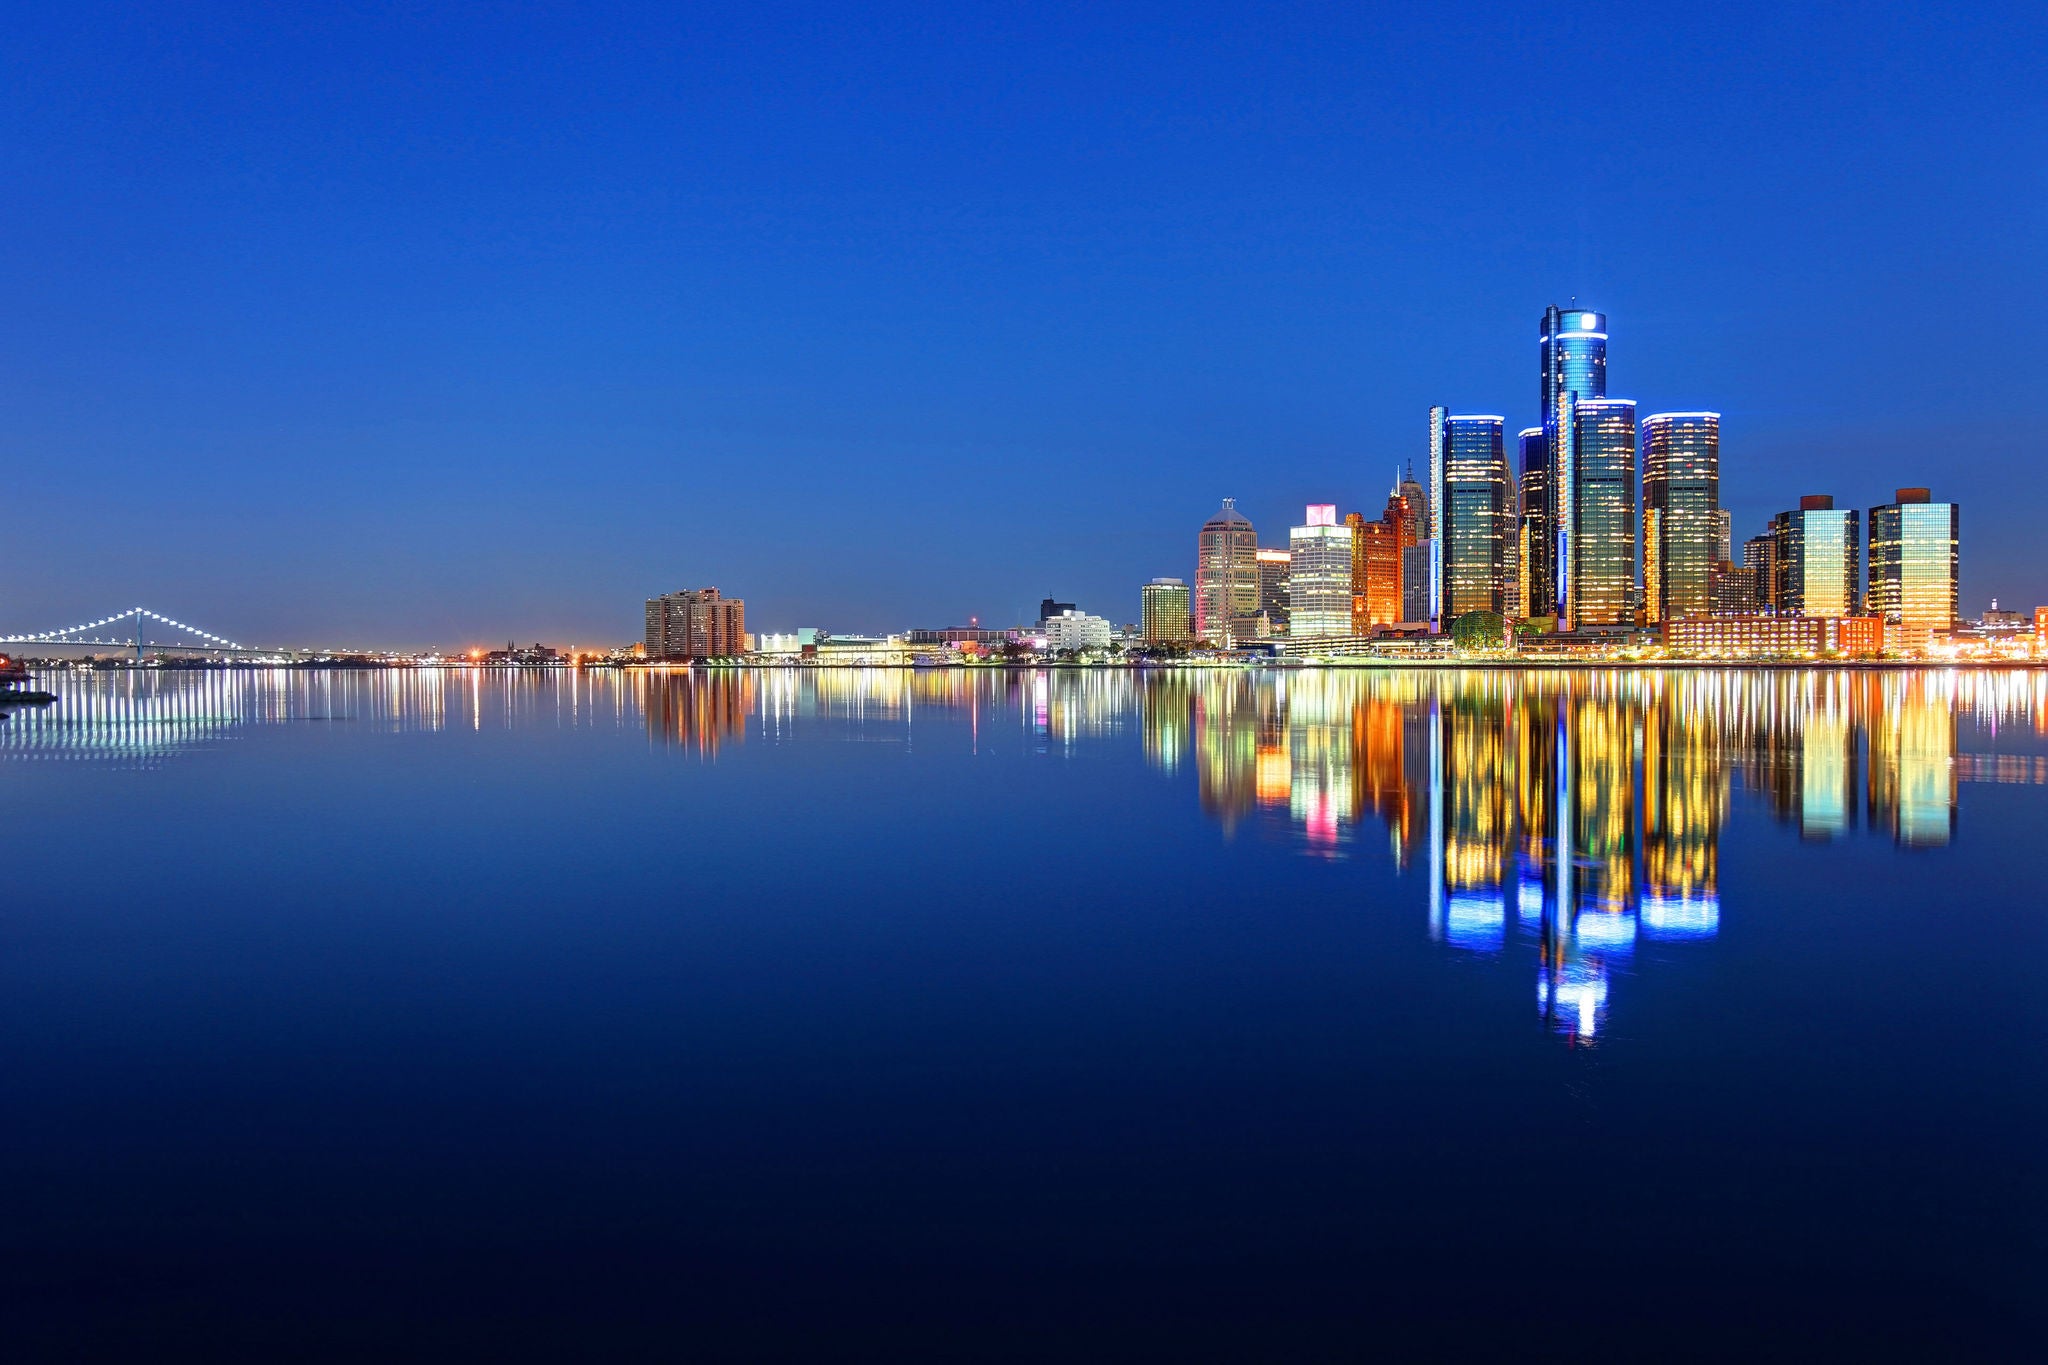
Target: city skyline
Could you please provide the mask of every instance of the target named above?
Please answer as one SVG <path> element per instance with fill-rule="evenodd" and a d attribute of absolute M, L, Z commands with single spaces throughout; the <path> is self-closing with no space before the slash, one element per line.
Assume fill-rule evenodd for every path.
<path fill-rule="evenodd" d="M 1312 501 L 1377 514 L 1387 469 L 1423 461 L 1416 412 L 1433 401 L 1508 416 L 1512 466 L 1529 411 L 1529 324 L 1546 304 L 1597 306 L 1629 341 L 1614 386 L 1647 413 L 1711 407 L 1723 415 L 1722 481 L 1739 542 L 1811 488 L 1865 510 L 1930 480 L 1970 514 L 1960 607 L 2048 600 L 2048 568 L 2032 550 L 2022 447 L 2048 356 L 2037 328 L 2039 220 L 1990 159 L 1953 156 L 1988 122 L 2024 138 L 2037 113 L 2004 100 L 2041 25 L 2030 9 L 1998 6 L 1940 19 L 1619 12 L 1478 47 L 1427 17 L 1266 16 L 1254 41 L 1222 10 L 1186 13 L 1176 44 L 1114 24 L 1012 28 L 989 16 L 839 26 L 624 13 L 593 22 L 509 17 L 467 28 L 392 17 L 251 29 L 195 12 L 119 26 L 78 15 L 26 21 L 9 167 L 26 210 L 0 229 L 12 324 L 0 340 L 0 435 L 21 471 L 0 512 L 15 559 L 0 624 L 34 631 L 140 600 L 242 639 L 432 645 L 515 636 L 597 644 L 634 638 L 629 602 L 682 583 L 738 584 L 760 620 L 879 631 L 914 622 L 1020 619 L 1046 590 L 1128 618 L 1139 582 L 1185 569 L 1185 526 L 1231 495 L 1256 526 L 1285 527 Z M 1617 81 L 1595 106 L 1525 108 L 1526 73 L 1575 63 L 1653 71 L 1683 53 L 1690 82 Z M 1533 218 L 1501 209 L 1554 173 L 1560 145 L 1579 159 L 1570 209 Z M 960 61 L 1001 63 L 1016 79 L 960 102 Z M 1939 330 L 1944 363 L 1929 383 L 1920 326 Z M 847 99 L 834 73 L 850 68 L 874 82 Z M 1456 57 L 1456 87 L 1425 77 Z"/>

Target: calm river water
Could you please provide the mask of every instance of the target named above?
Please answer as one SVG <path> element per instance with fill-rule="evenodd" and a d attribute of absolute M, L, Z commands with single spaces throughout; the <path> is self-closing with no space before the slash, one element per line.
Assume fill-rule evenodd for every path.
<path fill-rule="evenodd" d="M 0 944 L 0 1310 L 12 1357 L 457 1355 L 565 1359 L 1351 1359 L 1382 1355 L 1652 1358 L 1809 1353 L 2008 1358 L 2040 1345 L 2048 1250 L 2048 672 L 728 673 L 673 675 L 459 671 L 54 675 L 59 704 L 0 720 L 7 856 Z"/>

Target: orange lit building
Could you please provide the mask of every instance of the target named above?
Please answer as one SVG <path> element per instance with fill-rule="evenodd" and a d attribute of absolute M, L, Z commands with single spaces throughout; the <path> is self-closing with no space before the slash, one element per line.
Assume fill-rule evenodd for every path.
<path fill-rule="evenodd" d="M 1790 653 L 1876 654 L 1884 648 L 1884 622 L 1876 616 L 1818 617 L 1749 613 L 1718 616 L 1690 616 L 1666 623 L 1663 636 L 1667 648 L 1680 652 L 1740 655 Z"/>

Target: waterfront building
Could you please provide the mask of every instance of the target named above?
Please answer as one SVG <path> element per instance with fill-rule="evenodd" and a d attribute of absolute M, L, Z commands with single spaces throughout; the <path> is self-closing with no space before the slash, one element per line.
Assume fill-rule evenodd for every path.
<path fill-rule="evenodd" d="M 907 643 L 914 645 L 958 647 L 970 644 L 979 647 L 1000 646 L 1014 639 L 1018 632 L 1009 630 L 981 628 L 976 623 L 961 627 L 919 628 L 907 632 Z"/>
<path fill-rule="evenodd" d="M 1387 513 L 1378 521 L 1367 522 L 1361 513 L 1348 514 L 1345 520 L 1352 533 L 1352 635 L 1366 635 L 1376 626 L 1395 624 L 1400 618 L 1400 575 L 1403 503 L 1397 494 L 1390 499 Z"/>
<path fill-rule="evenodd" d="M 1432 539 L 1437 543 L 1436 591 L 1432 614 L 1441 629 L 1469 611 L 1503 612 L 1507 609 L 1508 551 L 1513 521 L 1513 493 L 1504 448 L 1504 418 L 1492 415 L 1453 415 L 1438 406 L 1431 409 L 1432 501 Z"/>
<path fill-rule="evenodd" d="M 1627 399 L 1589 398 L 1572 401 L 1571 439 L 1559 468 L 1566 514 L 1566 532 L 1560 547 L 1560 574 L 1564 600 L 1560 612 L 1560 628 L 1633 624 L 1637 561 L 1637 494 L 1635 402 Z"/>
<path fill-rule="evenodd" d="M 1141 588 L 1141 635 L 1145 643 L 1188 643 L 1192 638 L 1192 598 L 1187 583 L 1177 578 L 1154 578 Z"/>
<path fill-rule="evenodd" d="M 1220 644 L 1227 643 L 1233 619 L 1254 617 L 1259 611 L 1258 543 L 1252 523 L 1235 509 L 1234 498 L 1224 498 L 1222 508 L 1203 525 L 1199 534 L 1195 597 L 1195 636 Z"/>
<path fill-rule="evenodd" d="M 1077 604 L 1058 601 L 1050 596 L 1041 601 L 1038 622 L 1041 627 L 1048 621 L 1066 611 L 1074 610 Z"/>
<path fill-rule="evenodd" d="M 1649 414 L 1642 423 L 1644 584 L 1648 621 L 1655 623 L 1690 614 L 1703 614 L 1710 609 L 1710 576 L 1715 563 L 1726 558 L 1719 549 L 1726 530 L 1719 504 L 1719 414 L 1710 411 Z"/>
<path fill-rule="evenodd" d="M 1568 568 L 1574 560 L 1572 547 L 1579 532 L 1574 512 L 1579 503 L 1575 441 L 1577 403 L 1606 397 L 1607 321 L 1604 314 L 1578 309 L 1560 309 L 1553 305 L 1544 312 L 1539 335 L 1540 398 L 1545 500 L 1544 519 L 1548 544 L 1538 561 L 1539 576 L 1548 577 L 1548 597 L 1563 624 L 1572 619 Z"/>
<path fill-rule="evenodd" d="M 1417 544 L 1429 537 L 1429 494 L 1425 486 L 1415 478 L 1411 459 L 1397 484 L 1396 492 L 1403 502 L 1405 509 L 1405 544 Z"/>
<path fill-rule="evenodd" d="M 762 633 L 754 638 L 753 652 L 757 654 L 782 657 L 801 657 L 809 648 L 813 653 L 818 642 L 826 633 L 817 628 L 799 628 L 794 631 L 777 633 Z M 920 632 L 912 632 L 913 638 Z"/>
<path fill-rule="evenodd" d="M 1767 607 L 1760 594 L 1758 570 L 1724 560 L 1715 565 L 1710 573 L 1708 614 L 1721 616 L 1753 613 Z"/>
<path fill-rule="evenodd" d="M 811 653 L 819 664 L 841 667 L 902 667 L 913 663 L 915 651 L 903 635 L 847 636 L 828 635 L 818 639 Z"/>
<path fill-rule="evenodd" d="M 1351 634 L 1352 528 L 1338 523 L 1333 504 L 1308 505 L 1304 525 L 1290 530 L 1290 638 L 1302 639 L 1341 637 Z"/>
<path fill-rule="evenodd" d="M 1676 618 L 1663 624 L 1663 639 L 1673 652 L 1737 657 L 1794 653 L 1876 654 L 1884 648 L 1884 623 L 1876 616 L 1819 616 L 1759 612 L 1746 614 Z"/>
<path fill-rule="evenodd" d="M 1937 635 L 1947 635 L 1957 619 L 1959 570 L 1959 508 L 1952 502 L 1934 503 L 1927 488 L 1900 488 L 1893 502 L 1869 510 L 1868 611 L 1885 619 L 1902 645 L 1924 648 Z"/>
<path fill-rule="evenodd" d="M 1430 584 L 1435 545 L 1433 540 L 1426 538 L 1401 550 L 1401 600 L 1400 621 L 1410 624 L 1426 624 L 1430 616 Z"/>
<path fill-rule="evenodd" d="M 1555 537 L 1550 528 L 1546 449 L 1542 427 L 1524 428 L 1517 436 L 1519 463 L 1519 513 L 1516 530 L 1519 570 L 1514 614 L 1524 618 L 1550 615 L 1555 611 L 1554 570 Z"/>
<path fill-rule="evenodd" d="M 1780 513 L 1772 522 L 1775 543 L 1773 605 L 1778 612 L 1814 616 L 1850 616 L 1860 611 L 1860 515 L 1853 509 L 1835 509 L 1831 495 L 1805 495 L 1797 510 Z"/>
<path fill-rule="evenodd" d="M 723 597 L 716 587 L 675 592 L 646 600 L 644 651 L 650 662 L 738 656 L 747 650 L 743 599 Z"/>
<path fill-rule="evenodd" d="M 1772 530 L 1767 529 L 1765 533 L 1745 541 L 1743 564 L 1755 576 L 1756 606 L 1760 609 L 1775 610 L 1777 606 L 1777 538 Z"/>
<path fill-rule="evenodd" d="M 1284 634 L 1288 628 L 1290 599 L 1289 592 L 1289 575 L 1290 555 L 1288 550 L 1261 548 L 1256 553 L 1259 587 L 1259 613 L 1265 617 L 1273 634 Z"/>
<path fill-rule="evenodd" d="M 1109 619 L 1069 608 L 1045 622 L 1046 648 L 1052 652 L 1106 649 L 1110 642 L 1112 628 Z"/>

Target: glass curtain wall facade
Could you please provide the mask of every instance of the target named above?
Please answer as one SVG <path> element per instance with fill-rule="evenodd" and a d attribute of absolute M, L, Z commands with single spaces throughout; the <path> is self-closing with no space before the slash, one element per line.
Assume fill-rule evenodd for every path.
<path fill-rule="evenodd" d="M 1565 599 L 1560 622 L 1561 627 L 1632 625 L 1637 563 L 1636 470 L 1636 425 L 1634 400 L 1604 399 L 1573 400 L 1573 421 L 1567 477 L 1570 483 L 1568 530 L 1561 561 Z"/>
<path fill-rule="evenodd" d="M 1290 615 L 1289 634 L 1291 638 L 1339 638 L 1352 633 L 1352 528 L 1337 523 L 1334 505 L 1312 505 L 1307 508 L 1306 525 L 1293 528 L 1290 534 Z"/>
<path fill-rule="evenodd" d="M 1868 610 L 1883 617 L 1903 644 L 1925 648 L 1935 635 L 1948 632 L 1955 624 L 1958 602 L 1959 562 L 1959 509 L 1956 503 L 1934 503 L 1927 488 L 1898 489 L 1893 502 L 1869 510 Z"/>
<path fill-rule="evenodd" d="M 1223 644 L 1233 621 L 1255 616 L 1259 609 L 1258 544 L 1252 523 L 1234 508 L 1234 499 L 1224 498 L 1222 508 L 1204 524 L 1199 533 L 1195 599 L 1196 637 Z"/>
<path fill-rule="evenodd" d="M 1567 567 L 1574 557 L 1570 544 L 1576 534 L 1577 480 L 1574 405 L 1583 400 L 1604 398 L 1606 391 L 1607 320 L 1603 313 L 1552 306 L 1544 312 L 1539 338 L 1540 394 L 1544 443 L 1546 543 L 1526 572 L 1561 616 L 1569 616 Z"/>
<path fill-rule="evenodd" d="M 1504 613 L 1508 608 L 1509 553 L 1514 517 L 1512 485 L 1505 453 L 1503 417 L 1488 415 L 1447 415 L 1443 422 L 1441 486 L 1440 621 L 1444 626 L 1466 613 L 1478 611 Z"/>
<path fill-rule="evenodd" d="M 1556 609 L 1551 567 L 1555 541 L 1549 532 L 1546 451 L 1542 427 L 1533 427 L 1518 432 L 1519 469 L 1520 473 L 1518 535 L 1521 571 L 1519 575 L 1515 611 L 1520 617 L 1548 616 Z"/>
<path fill-rule="evenodd" d="M 1648 620 L 1659 623 L 1688 615 L 1705 615 L 1712 609 L 1711 580 L 1714 565 L 1722 556 L 1722 514 L 1719 508 L 1719 413 L 1655 413 L 1642 421 L 1644 574 Z"/>
<path fill-rule="evenodd" d="M 1257 553 L 1259 584 L 1259 610 L 1266 617 L 1272 634 L 1284 634 L 1288 625 L 1289 605 L 1289 570 L 1290 558 L 1288 550 L 1260 548 Z"/>
<path fill-rule="evenodd" d="M 1192 638 L 1191 593 L 1184 581 L 1174 578 L 1155 578 L 1141 588 L 1141 627 L 1144 639 L 1150 643 L 1186 643 Z"/>
<path fill-rule="evenodd" d="M 1773 606 L 1781 613 L 1819 617 L 1839 617 L 1857 614 L 1860 608 L 1860 516 L 1854 509 L 1836 510 L 1830 495 L 1804 495 L 1799 510 L 1780 513 L 1772 522 L 1775 547 Z"/>

